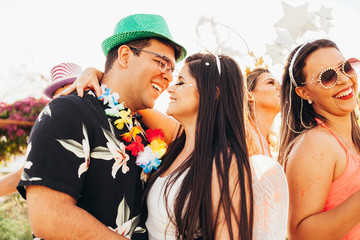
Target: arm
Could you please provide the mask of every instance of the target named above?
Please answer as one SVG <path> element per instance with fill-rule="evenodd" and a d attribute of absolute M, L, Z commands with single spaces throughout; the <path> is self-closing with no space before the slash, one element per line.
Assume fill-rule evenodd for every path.
<path fill-rule="evenodd" d="M 21 167 L 21 168 L 14 172 L 8 174 L 0 179 L 0 196 L 3 196 L 11 194 L 16 192 L 17 191 L 16 188 L 20 180 L 23 169 L 23 167 Z"/>
<path fill-rule="evenodd" d="M 157 110 L 153 109 L 147 109 L 145 110 L 140 110 L 138 113 L 143 117 L 142 119 L 144 123 L 148 128 L 157 129 L 159 128 L 163 130 L 166 144 L 170 144 L 174 139 L 180 127 L 180 124 L 173 118 L 164 114 Z"/>
<path fill-rule="evenodd" d="M 171 143 L 177 132 L 180 126 L 178 122 L 174 119 L 164 114 L 159 111 L 152 109 L 148 109 L 146 110 L 142 110 L 138 112 L 143 116 L 143 121 L 146 126 L 153 129 L 160 128 L 164 131 L 165 141 L 167 144 Z M 76 90 L 79 96 L 83 96 L 83 92 L 84 88 L 89 87 L 93 88 L 97 96 L 101 96 L 101 89 L 99 83 L 103 76 L 103 72 L 100 71 L 94 68 L 86 68 L 81 74 L 74 83 L 60 93 L 59 95 L 67 95 Z"/>
<path fill-rule="evenodd" d="M 222 191 L 222 185 L 218 178 L 218 174 L 214 162 L 213 167 L 211 190 L 212 194 L 213 225 L 215 229 L 215 234 L 214 239 L 230 239 L 229 228 L 231 228 L 233 235 L 234 239 L 239 239 L 240 233 L 239 224 L 241 220 L 241 211 L 240 207 L 241 201 L 241 196 L 240 189 L 241 187 L 239 181 L 239 174 L 236 160 L 232 158 L 232 162 L 229 169 L 229 192 L 231 196 L 231 202 L 234 207 L 232 210 L 230 207 L 231 217 L 231 225 L 230 227 L 226 221 L 226 217 L 224 209 L 220 202 Z M 250 198 L 249 194 L 250 190 L 248 184 L 248 179 L 245 174 L 246 200 L 245 198 L 248 213 L 248 217 L 250 213 Z"/>
<path fill-rule="evenodd" d="M 96 95 L 99 96 L 103 93 L 102 92 L 99 83 L 101 80 L 103 76 L 103 72 L 102 72 L 95 68 L 88 68 L 83 71 L 73 83 L 73 84 L 68 87 L 57 95 L 56 97 L 60 95 L 67 95 L 75 91 L 76 90 L 79 96 L 83 97 L 83 93 L 84 89 L 88 87 L 94 89 Z"/>
<path fill-rule="evenodd" d="M 346 159 L 346 155 L 344 151 L 333 137 L 325 134 L 312 134 L 309 132 L 295 144 L 289 156 L 289 160 L 286 171 L 289 188 L 289 235 L 291 239 L 340 239 L 358 223 L 360 222 L 360 192 L 354 194 L 337 207 L 328 211 L 324 212 L 323 211 L 328 194 L 336 172 L 336 167 L 340 164 L 339 159 Z"/>
<path fill-rule="evenodd" d="M 43 186 L 32 185 L 27 187 L 27 203 L 31 225 L 34 235 L 39 238 L 48 239 L 110 239 L 126 240 L 126 238 L 119 235 L 108 228 L 86 211 L 76 206 L 76 202 L 74 198 L 64 193 L 59 192 Z"/>
<path fill-rule="evenodd" d="M 36 121 L 29 139 L 27 162 L 28 167 L 24 169 L 24 174 L 19 184 L 18 189 L 22 196 L 27 199 L 30 216 L 30 220 L 34 233 L 39 237 L 49 239 L 122 239 L 118 235 L 97 220 L 84 210 L 77 207 L 76 199 L 83 193 L 86 172 L 80 173 L 81 167 L 90 158 L 86 157 L 87 145 L 87 130 L 82 118 L 82 112 L 77 109 L 83 110 L 85 106 L 82 99 L 72 96 L 54 100 L 49 103 L 48 108 L 43 115 L 40 121 Z"/>

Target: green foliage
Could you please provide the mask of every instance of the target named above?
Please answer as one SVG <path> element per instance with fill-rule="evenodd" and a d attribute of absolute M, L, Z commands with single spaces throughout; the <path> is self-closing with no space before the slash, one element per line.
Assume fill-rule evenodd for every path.
<path fill-rule="evenodd" d="M 0 240 L 31 240 L 32 238 L 31 229 L 27 214 L 27 209 L 25 201 L 21 199 L 20 195 L 16 193 L 9 196 L 5 197 L 5 200 L 0 201 Z"/>

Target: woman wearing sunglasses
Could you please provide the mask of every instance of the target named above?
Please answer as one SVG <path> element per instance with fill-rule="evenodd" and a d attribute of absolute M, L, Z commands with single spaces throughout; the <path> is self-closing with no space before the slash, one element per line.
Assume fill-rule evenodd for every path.
<path fill-rule="evenodd" d="M 335 43 L 329 40 L 321 39 L 297 47 L 290 55 L 284 71 L 281 94 L 281 111 L 282 117 L 279 159 L 284 165 L 288 181 L 290 198 L 289 221 L 289 239 L 360 239 L 360 130 L 355 113 L 357 106 L 357 74 L 360 65 L 358 60 L 353 58 L 346 60 L 341 53 Z"/>

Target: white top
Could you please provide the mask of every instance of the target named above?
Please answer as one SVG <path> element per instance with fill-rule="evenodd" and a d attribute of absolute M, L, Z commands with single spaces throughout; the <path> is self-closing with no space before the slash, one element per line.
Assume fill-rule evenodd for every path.
<path fill-rule="evenodd" d="M 254 217 L 253 240 L 272 240 L 285 239 L 287 224 L 289 201 L 289 194 L 286 176 L 280 164 L 272 158 L 262 155 L 250 156 L 250 162 L 252 173 L 252 179 L 254 202 Z"/>
<path fill-rule="evenodd" d="M 254 199 L 254 217 L 253 240 L 272 240 L 285 239 L 287 224 L 289 197 L 287 182 L 285 174 L 280 164 L 272 158 L 262 155 L 250 156 L 250 162 L 252 173 L 252 179 Z M 166 210 L 164 196 L 165 187 L 168 177 L 158 177 L 151 188 L 147 200 L 148 214 L 148 218 L 146 222 L 146 226 L 149 234 L 149 240 L 157 240 L 161 239 L 172 240 L 176 240 L 176 226 L 171 222 Z M 170 209 L 170 214 L 173 214 L 173 208 L 174 200 L 179 191 L 183 180 L 186 175 L 185 171 L 177 180 L 169 191 L 168 201 L 168 205 Z"/>
<path fill-rule="evenodd" d="M 155 181 L 149 192 L 147 199 L 148 217 L 146 221 L 146 225 L 148 232 L 149 236 L 149 240 L 157 240 L 161 239 L 172 240 L 176 240 L 176 227 L 173 222 L 171 222 L 166 210 L 165 193 L 165 186 L 168 181 L 169 176 L 164 177 L 158 177 Z M 186 170 L 176 181 L 171 187 L 168 196 L 168 205 L 171 215 L 174 211 L 173 207 L 175 199 L 178 193 L 184 178 L 186 175 L 188 170 Z"/>

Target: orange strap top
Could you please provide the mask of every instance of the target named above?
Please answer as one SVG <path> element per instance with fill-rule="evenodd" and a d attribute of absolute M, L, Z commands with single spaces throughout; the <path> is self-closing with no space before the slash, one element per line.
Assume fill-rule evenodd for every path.
<path fill-rule="evenodd" d="M 346 166 L 343 172 L 332 182 L 325 205 L 323 211 L 327 211 L 334 208 L 339 205 L 351 196 L 351 195 L 360 190 L 360 156 L 355 154 L 351 152 L 335 134 L 321 120 L 316 119 L 319 125 L 327 129 L 337 140 L 346 153 Z M 346 239 L 356 240 L 360 240 L 360 222 L 349 232 L 346 235 L 342 240 L 348 240 Z"/>

